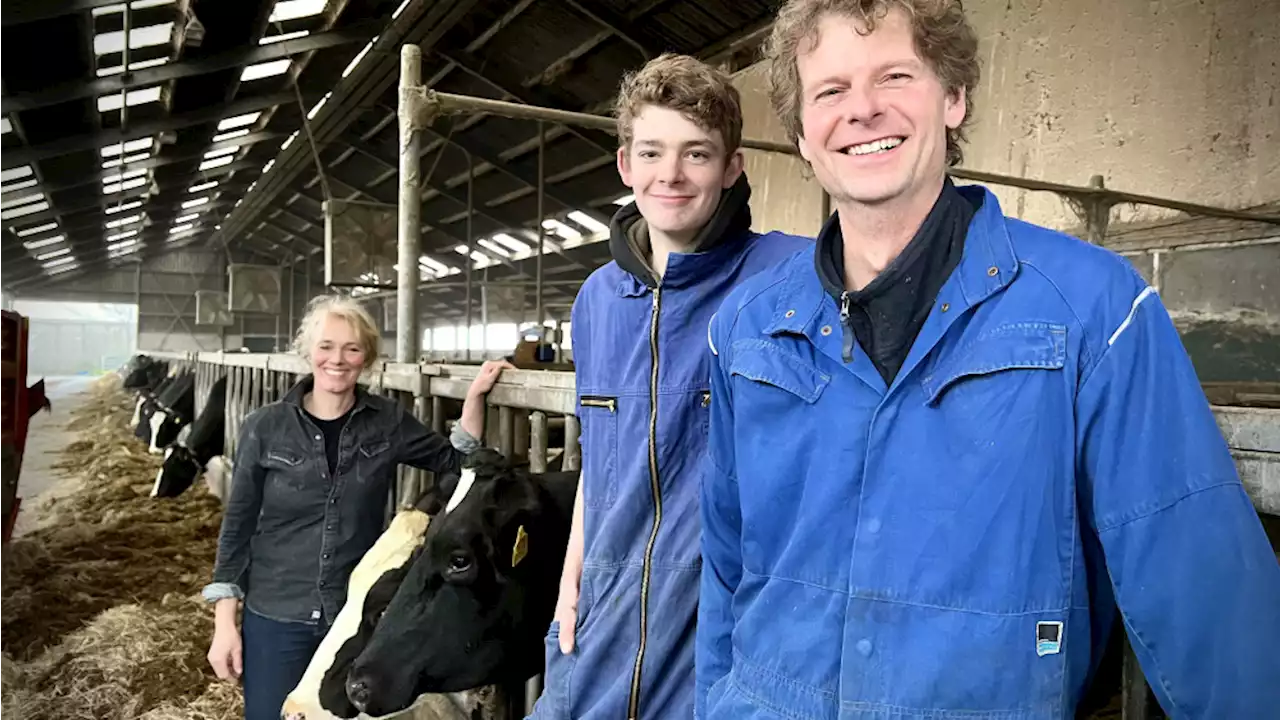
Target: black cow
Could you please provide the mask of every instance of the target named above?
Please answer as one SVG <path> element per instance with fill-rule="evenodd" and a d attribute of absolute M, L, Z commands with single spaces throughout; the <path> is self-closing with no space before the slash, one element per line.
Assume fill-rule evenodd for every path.
<path fill-rule="evenodd" d="M 42 409 L 52 412 L 51 402 L 46 394 L 44 378 L 40 380 L 26 390 L 28 409 L 28 419 L 33 416 Z"/>
<path fill-rule="evenodd" d="M 188 370 L 183 370 L 174 380 L 156 399 L 158 410 L 150 419 L 152 433 L 150 437 L 150 453 L 159 454 L 176 440 L 182 427 L 194 420 L 194 396 L 195 374 Z"/>
<path fill-rule="evenodd" d="M 342 649 L 321 685 L 321 700 L 333 713 L 350 718 L 359 711 L 376 716 L 407 709 L 420 694 L 456 692 L 488 685 L 517 686 L 543 670 L 543 639 L 553 616 L 570 529 L 578 472 L 533 474 L 512 465 L 496 451 L 481 448 L 468 461 L 469 466 L 453 488 L 447 510 L 432 521 L 421 549 L 404 568 L 380 578 L 366 599 L 361 630 Z M 352 658 L 349 671 L 341 665 L 344 658 Z M 345 686 L 343 699 L 335 689 Z"/>
<path fill-rule="evenodd" d="M 150 422 L 152 417 L 159 409 L 158 398 L 168 390 L 177 379 L 176 375 L 166 375 L 153 388 L 140 394 L 135 410 L 133 425 L 133 431 L 136 438 L 149 444 L 153 433 Z"/>
<path fill-rule="evenodd" d="M 158 360 L 142 354 L 132 359 L 126 366 L 122 383 L 123 389 L 144 391 L 150 388 L 155 388 L 168 374 L 168 361 Z"/>
<path fill-rule="evenodd" d="M 185 492 L 204 469 L 209 460 L 223 453 L 225 430 L 225 404 L 227 379 L 224 375 L 215 382 L 200 414 L 190 427 L 190 431 L 185 440 L 169 448 L 150 497 L 175 497 Z"/>

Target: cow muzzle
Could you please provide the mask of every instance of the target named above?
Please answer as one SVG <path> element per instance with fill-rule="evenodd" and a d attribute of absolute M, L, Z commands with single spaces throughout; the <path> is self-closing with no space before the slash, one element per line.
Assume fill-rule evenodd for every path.
<path fill-rule="evenodd" d="M 370 678 L 366 675 L 353 673 L 346 681 L 346 693 L 353 706 L 361 712 L 368 712 L 373 695 Z"/>

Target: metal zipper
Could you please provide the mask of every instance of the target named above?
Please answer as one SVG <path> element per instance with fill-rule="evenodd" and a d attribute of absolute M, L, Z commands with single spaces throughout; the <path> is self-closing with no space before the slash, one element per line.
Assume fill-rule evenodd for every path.
<path fill-rule="evenodd" d="M 702 398 L 701 403 L 703 408 L 709 407 L 711 403 L 711 390 L 702 391 Z"/>
<path fill-rule="evenodd" d="M 640 637 L 638 651 L 634 665 L 628 715 L 629 720 L 639 720 L 639 696 L 641 684 L 641 673 L 647 638 L 647 611 L 652 555 L 662 517 L 662 506 L 659 483 L 656 442 L 658 368 L 659 359 L 658 346 L 658 323 L 660 307 L 660 286 L 654 290 L 650 332 L 651 366 L 650 392 L 649 455 L 651 489 L 655 511 L 652 529 L 646 548 L 643 562 L 640 609 Z"/>
<path fill-rule="evenodd" d="M 581 405 L 588 407 L 596 407 L 607 408 L 612 412 L 616 412 L 617 403 L 617 399 L 613 397 L 593 396 L 584 396 L 580 398 Z"/>
<path fill-rule="evenodd" d="M 848 291 L 841 293 L 841 302 L 840 315 L 842 330 L 843 349 L 842 354 L 843 362 L 848 363 L 852 361 L 854 338 L 854 333 L 849 318 L 850 300 Z"/>

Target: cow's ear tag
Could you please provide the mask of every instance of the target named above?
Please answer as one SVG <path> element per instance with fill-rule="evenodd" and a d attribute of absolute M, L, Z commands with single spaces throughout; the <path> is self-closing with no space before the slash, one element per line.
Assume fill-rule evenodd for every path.
<path fill-rule="evenodd" d="M 528 550 L 528 535 L 522 525 L 518 527 L 516 538 L 512 550 L 512 568 L 516 567 L 524 558 L 527 554 Z"/>

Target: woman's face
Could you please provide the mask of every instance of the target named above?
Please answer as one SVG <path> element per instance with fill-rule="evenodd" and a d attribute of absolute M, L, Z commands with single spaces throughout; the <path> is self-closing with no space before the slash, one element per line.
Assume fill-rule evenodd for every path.
<path fill-rule="evenodd" d="M 342 394 L 352 391 L 367 360 L 353 328 L 345 319 L 327 314 L 317 331 L 310 353 L 311 368 L 315 381 L 315 389 L 335 394 Z"/>

